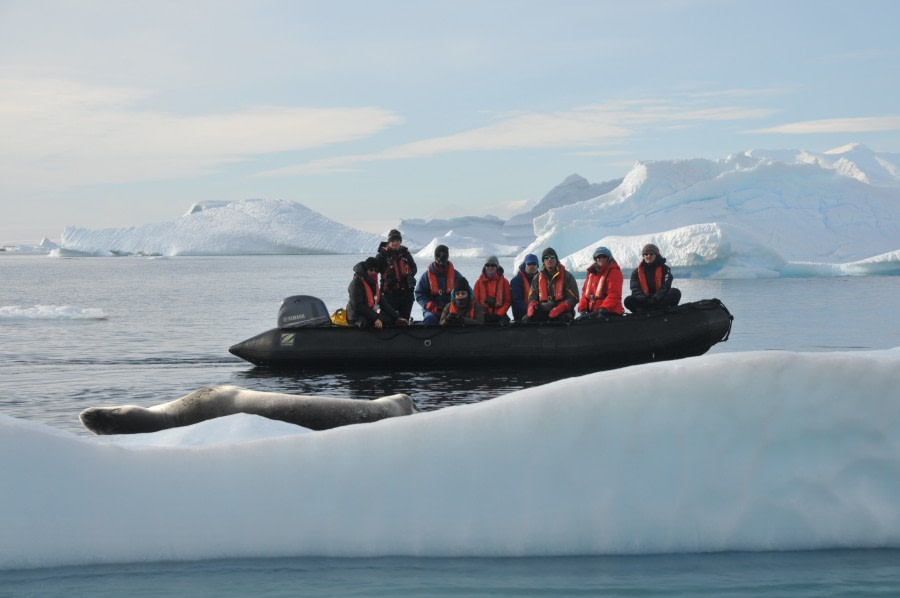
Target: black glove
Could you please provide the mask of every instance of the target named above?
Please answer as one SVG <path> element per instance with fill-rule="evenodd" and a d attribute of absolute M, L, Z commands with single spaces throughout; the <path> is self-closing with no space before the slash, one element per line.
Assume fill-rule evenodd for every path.
<path fill-rule="evenodd" d="M 541 303 L 540 306 L 543 311 L 549 312 L 553 309 L 555 305 L 553 301 L 547 301 Z"/>
<path fill-rule="evenodd" d="M 596 313 L 598 318 L 599 317 L 604 317 L 609 315 L 608 309 L 604 308 L 600 308 Z"/>
<path fill-rule="evenodd" d="M 485 297 L 484 300 L 484 304 L 489 307 L 494 307 L 496 302 L 494 298 L 490 297 Z"/>

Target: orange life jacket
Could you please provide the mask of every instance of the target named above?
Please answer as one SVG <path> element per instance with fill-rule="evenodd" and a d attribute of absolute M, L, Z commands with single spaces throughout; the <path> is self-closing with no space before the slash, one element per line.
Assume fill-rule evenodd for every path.
<path fill-rule="evenodd" d="M 523 272 L 521 277 L 521 281 L 523 286 L 523 296 L 527 302 L 527 300 L 530 293 L 531 286 L 531 282 L 528 278 L 524 272 Z"/>
<path fill-rule="evenodd" d="M 380 289 L 376 282 L 376 289 L 374 295 L 371 287 L 367 280 L 363 278 L 361 281 L 365 290 L 367 303 L 368 307 L 374 311 L 378 311 L 376 304 L 380 304 Z"/>
<path fill-rule="evenodd" d="M 544 302 L 548 301 L 549 295 L 549 283 L 553 283 L 553 300 L 558 302 L 564 300 L 564 290 L 565 270 L 562 264 L 558 263 L 556 273 L 549 282 L 542 269 L 539 274 L 539 283 L 538 288 L 540 301 Z"/>
<path fill-rule="evenodd" d="M 642 291 L 647 295 L 651 295 L 649 288 L 643 263 L 638 268 L 638 273 L 639 281 Z M 655 291 L 659 291 L 662 284 L 663 268 L 660 264 L 656 269 L 654 277 Z"/>
<path fill-rule="evenodd" d="M 509 304 L 504 296 L 504 289 L 506 285 L 502 284 L 503 280 L 503 276 L 499 274 L 492 279 L 487 279 L 483 274 L 476 283 L 475 294 L 475 301 L 484 305 L 483 299 L 489 297 L 493 298 L 495 302 L 493 308 L 486 308 L 488 312 L 493 314 L 495 310 L 502 310 L 503 312 L 494 315 L 503 315 L 509 309 Z"/>
<path fill-rule="evenodd" d="M 390 266 L 394 271 L 394 281 L 392 285 L 394 289 L 399 289 L 399 281 L 410 274 L 411 270 L 407 262 L 401 255 L 395 256 L 391 255 L 389 251 L 385 251 L 386 255 L 388 255 L 391 263 Z"/>
<path fill-rule="evenodd" d="M 435 296 L 451 294 L 455 283 L 455 271 L 452 262 L 448 262 L 445 284 L 446 288 L 441 288 L 437 276 L 430 267 L 427 272 L 430 290 L 431 295 Z"/>
<path fill-rule="evenodd" d="M 469 304 L 469 308 L 466 313 L 462 313 L 462 315 L 470 319 L 474 319 L 474 302 L 470 300 Z M 451 301 L 450 306 L 450 310 L 449 310 L 451 314 L 457 314 L 461 313 L 457 310 L 456 303 Z"/>
<path fill-rule="evenodd" d="M 590 311 L 594 311 L 594 305 L 601 303 L 606 296 L 607 292 L 607 276 L 608 268 L 599 276 L 594 272 L 589 272 L 582 291 L 582 294 L 586 296 L 588 300 L 587 306 Z"/>

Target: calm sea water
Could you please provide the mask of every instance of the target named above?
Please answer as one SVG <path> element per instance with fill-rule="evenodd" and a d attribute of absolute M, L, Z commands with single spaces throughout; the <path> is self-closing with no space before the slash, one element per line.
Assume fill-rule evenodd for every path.
<path fill-rule="evenodd" d="M 292 294 L 317 294 L 331 310 L 344 304 L 352 266 L 363 256 L 289 256 L 155 259 L 54 259 L 37 256 L 0 255 L 0 306 L 66 305 L 104 310 L 107 320 L 75 320 L 0 318 L 0 412 L 88 436 L 76 417 L 86 407 L 126 403 L 150 405 L 174 399 L 209 384 L 234 384 L 255 389 L 366 398 L 396 392 L 409 393 L 423 409 L 489 399 L 509 391 L 576 374 L 550 362 L 545 370 L 471 372 L 369 371 L 351 363 L 343 373 L 294 372 L 287 374 L 257 369 L 227 353 L 227 346 L 274 326 L 279 300 Z M 734 554 L 528 559 L 278 559 L 64 568 L 0 573 L 0 595 L 212 595 L 569 595 L 654 595 L 799 596 L 893 595 L 900 592 L 900 551 L 842 552 Z M 900 289 L 899 277 L 727 280 L 721 281 L 678 279 L 685 301 L 717 297 L 736 315 L 731 340 L 713 347 L 712 352 L 785 349 L 803 351 L 882 349 L 900 345 L 900 322 L 894 305 Z M 453 262 L 471 280 L 479 273 L 482 260 L 458 259 Z"/>

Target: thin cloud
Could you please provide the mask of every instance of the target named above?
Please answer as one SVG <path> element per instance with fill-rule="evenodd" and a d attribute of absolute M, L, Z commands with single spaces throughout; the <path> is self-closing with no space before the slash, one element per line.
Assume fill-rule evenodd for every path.
<path fill-rule="evenodd" d="M 0 133 L 5 141 L 0 148 L 0 172 L 6 184 L 50 187 L 196 176 L 215 172 L 223 166 L 256 155 L 308 149 L 368 137 L 403 121 L 395 112 L 379 108 L 328 108 L 259 106 L 236 112 L 195 116 L 179 115 L 139 108 L 136 104 L 152 95 L 143 90 L 88 86 L 67 81 L 32 81 L 0 79 L 4 93 L 0 99 Z"/>
<path fill-rule="evenodd" d="M 882 116 L 880 117 L 867 117 L 841 118 L 814 120 L 789 123 L 772 127 L 747 131 L 754 134 L 805 134 L 828 133 L 854 133 L 873 132 L 893 130 L 900 130 L 900 116 Z"/>
<path fill-rule="evenodd" d="M 621 142 L 643 128 L 651 126 L 685 127 L 704 121 L 740 121 L 770 116 L 774 110 L 728 106 L 712 107 L 694 107 L 694 100 L 681 105 L 655 100 L 642 99 L 581 106 L 570 110 L 545 114 L 520 112 L 507 115 L 492 124 L 453 134 L 426 139 L 387 148 L 381 152 L 340 156 L 313 160 L 305 163 L 262 172 L 259 176 L 296 176 L 358 171 L 364 164 L 375 162 L 428 157 L 451 152 L 513 150 L 543 148 L 571 148 L 608 145 Z"/>

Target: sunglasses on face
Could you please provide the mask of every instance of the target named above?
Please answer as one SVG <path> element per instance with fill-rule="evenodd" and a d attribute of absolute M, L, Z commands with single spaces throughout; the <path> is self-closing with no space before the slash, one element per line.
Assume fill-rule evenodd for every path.
<path fill-rule="evenodd" d="M 609 259 L 609 256 L 605 255 L 599 255 L 594 259 Z"/>
<path fill-rule="evenodd" d="M 497 268 L 497 266 L 493 264 L 485 264 L 484 268 Z"/>
<path fill-rule="evenodd" d="M 642 254 L 644 257 L 649 256 L 653 256 L 657 254 L 649 253 L 644 253 Z"/>
<path fill-rule="evenodd" d="M 536 262 L 529 262 L 524 265 L 528 266 L 536 266 L 539 264 Z"/>
<path fill-rule="evenodd" d="M 556 260 L 558 258 L 555 256 L 548 256 L 542 259 L 544 259 L 544 261 Z"/>

